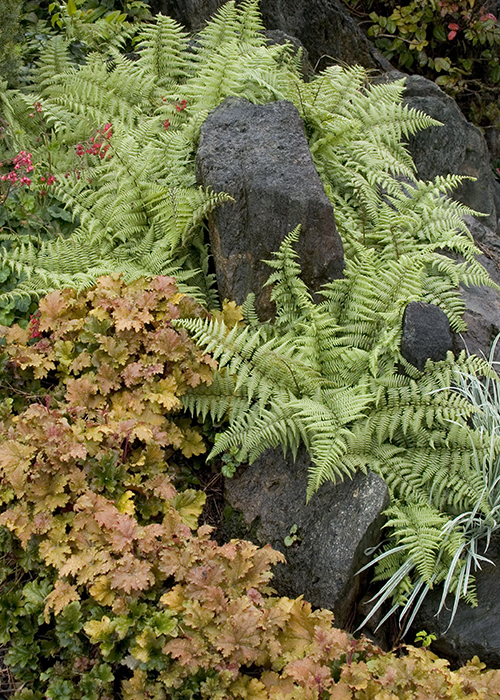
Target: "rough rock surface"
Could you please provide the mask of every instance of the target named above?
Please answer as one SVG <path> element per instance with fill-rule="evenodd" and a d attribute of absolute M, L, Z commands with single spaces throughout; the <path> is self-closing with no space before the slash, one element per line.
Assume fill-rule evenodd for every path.
<path fill-rule="evenodd" d="M 333 208 L 325 193 L 311 157 L 302 121 L 294 105 L 284 101 L 263 105 L 255 105 L 241 98 L 227 98 L 219 107 L 212 111 L 203 125 L 196 161 L 198 183 L 215 190 L 229 192 L 236 201 L 217 208 L 210 220 L 209 233 L 221 298 L 235 299 L 241 305 L 249 292 L 256 292 L 256 307 L 262 318 L 267 319 L 273 316 L 269 287 L 264 286 L 272 269 L 262 261 L 270 259 L 288 233 L 301 223 L 301 235 L 297 248 L 300 257 L 303 281 L 314 291 L 331 279 L 341 277 L 344 263 L 342 242 L 336 229 Z"/>
<path fill-rule="evenodd" d="M 420 76 L 408 76 L 403 101 L 410 106 L 426 113 L 443 124 L 417 133 L 409 139 L 409 149 L 414 160 L 420 178 L 426 180 L 433 179 L 436 175 L 458 174 L 472 176 L 476 181 L 466 181 L 453 193 L 456 198 L 475 210 L 488 215 L 483 221 L 491 228 L 497 230 L 497 215 L 495 201 L 497 186 L 491 170 L 489 153 L 486 141 L 479 129 L 466 120 L 455 101 L 441 90 L 435 83 Z M 393 70 L 383 78 L 389 80 L 403 77 L 402 73 Z"/>
<path fill-rule="evenodd" d="M 288 563 L 275 566 L 272 585 L 280 595 L 294 597 L 301 595 L 315 606 L 333 610 L 337 626 L 348 626 L 353 614 L 355 603 L 367 580 L 355 574 L 368 560 L 364 550 L 379 543 L 381 525 L 385 522 L 381 512 L 388 506 L 388 493 L 386 483 L 372 472 L 365 476 L 359 473 L 339 484 L 325 483 L 306 505 L 307 472 L 310 460 L 305 449 L 300 449 L 295 464 L 292 457 L 284 458 L 281 450 L 268 450 L 250 466 L 238 471 L 233 478 L 225 480 L 225 500 L 240 516 L 230 516 L 227 526 L 230 536 L 246 537 L 261 545 L 268 543 L 285 554 Z M 284 541 L 295 525 L 297 540 L 290 546 L 285 546 Z"/>
<path fill-rule="evenodd" d="M 307 49 L 311 62 L 319 70 L 339 60 L 350 65 L 360 64 L 368 68 L 389 70 L 391 66 L 367 39 L 343 4 L 336 0 L 261 0 L 260 6 L 264 23 L 267 29 L 280 29 L 293 36 L 297 37 Z"/>
<path fill-rule="evenodd" d="M 465 348 L 472 354 L 488 357 L 493 342 L 500 331 L 500 290 L 491 287 L 479 286 L 463 286 L 461 292 L 466 308 L 464 319 L 467 324 L 467 331 L 453 338 L 455 352 Z M 490 229 L 472 216 L 465 216 L 465 221 L 477 245 L 483 253 L 477 258 L 488 272 L 491 278 L 496 284 L 500 285 L 500 237 Z M 500 347 L 497 346 L 495 358 L 498 362 L 500 358 Z"/>
<path fill-rule="evenodd" d="M 297 54 L 299 50 L 302 50 L 302 65 L 301 67 L 303 76 L 306 81 L 312 77 L 314 71 L 309 59 L 309 55 L 307 50 L 299 39 L 284 32 L 281 30 L 277 29 L 275 30 L 266 30 L 265 33 L 268 45 L 283 45 L 289 43 L 292 47 L 293 55 Z"/>
<path fill-rule="evenodd" d="M 452 338 L 448 319 L 445 313 L 437 306 L 423 302 L 410 302 L 406 308 L 403 319 L 403 331 L 401 343 L 401 353 L 406 360 L 422 371 L 428 358 L 436 362 L 445 359 L 447 352 L 452 350 Z"/>
<path fill-rule="evenodd" d="M 483 565 L 483 569 L 476 574 L 478 607 L 473 608 L 461 602 L 451 627 L 447 630 L 450 617 L 450 611 L 453 605 L 453 596 L 448 597 L 447 606 L 448 610 L 444 610 L 435 618 L 442 597 L 439 589 L 429 593 L 416 617 L 413 628 L 408 637 L 412 639 L 412 634 L 424 629 L 429 633 L 434 633 L 437 637 L 431 648 L 434 652 L 451 660 L 456 666 L 461 665 L 476 655 L 490 668 L 500 668 L 500 601 L 500 547 L 497 539 L 486 553 L 487 557 L 494 561 L 496 565 Z"/>
<path fill-rule="evenodd" d="M 368 68 L 390 70 L 391 66 L 365 36 L 340 0 L 261 0 L 260 6 L 264 24 L 267 29 L 280 30 L 299 39 L 306 48 L 313 66 L 319 62 L 320 69 L 340 60 L 345 63 L 362 65 Z M 153 14 L 160 12 L 173 18 L 185 26 L 188 31 L 199 31 L 211 17 L 227 0 L 184 0 L 180 3 L 176 0 L 151 0 L 150 5 Z"/>

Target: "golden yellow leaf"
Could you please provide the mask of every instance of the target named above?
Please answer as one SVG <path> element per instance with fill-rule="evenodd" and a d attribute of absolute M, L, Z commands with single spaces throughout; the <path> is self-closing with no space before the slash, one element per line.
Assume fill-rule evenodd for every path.
<path fill-rule="evenodd" d="M 205 453 L 206 451 L 206 447 L 200 432 L 195 429 L 189 428 L 184 430 L 183 438 L 180 449 L 181 449 L 183 455 L 187 458 Z"/>
<path fill-rule="evenodd" d="M 203 509 L 206 499 L 206 493 L 192 489 L 188 489 L 177 494 L 169 503 L 178 511 L 183 523 L 192 529 L 196 528 L 198 523 L 198 519 Z"/>
<path fill-rule="evenodd" d="M 179 584 L 173 587 L 169 592 L 160 597 L 160 602 L 162 604 L 171 610 L 176 612 L 180 612 L 184 610 L 184 604 L 185 598 L 183 586 Z"/>
<path fill-rule="evenodd" d="M 229 686 L 230 698 L 241 698 L 245 700 L 269 700 L 270 696 L 269 696 L 265 685 L 259 680 L 255 678 L 251 678 L 245 675 L 240 674 L 236 681 Z"/>
<path fill-rule="evenodd" d="M 222 311 L 214 310 L 211 311 L 212 316 L 219 321 L 223 321 L 225 325 L 229 329 L 231 329 L 243 320 L 242 307 L 237 305 L 235 301 L 229 301 L 224 299 L 222 307 Z"/>
<path fill-rule="evenodd" d="M 98 576 L 94 583 L 89 588 L 90 595 L 98 602 L 107 606 L 111 606 L 115 600 L 116 594 L 115 592 L 111 590 L 109 578 L 105 576 Z"/>
<path fill-rule="evenodd" d="M 59 542 L 55 542 L 50 539 L 42 540 L 39 546 L 39 551 L 46 564 L 54 566 L 58 570 L 63 566 L 67 559 L 71 554 L 71 548 L 68 544 L 67 538 L 59 540 Z"/>
<path fill-rule="evenodd" d="M 127 490 L 121 496 L 116 503 L 116 506 L 119 512 L 131 515 L 133 515 L 135 511 L 135 505 L 133 500 L 134 496 L 134 492 Z"/>
<path fill-rule="evenodd" d="M 106 640 L 109 635 L 113 632 L 113 626 L 109 617 L 104 615 L 100 620 L 91 620 L 84 624 L 84 630 L 89 637 L 92 644 L 95 644 Z"/>

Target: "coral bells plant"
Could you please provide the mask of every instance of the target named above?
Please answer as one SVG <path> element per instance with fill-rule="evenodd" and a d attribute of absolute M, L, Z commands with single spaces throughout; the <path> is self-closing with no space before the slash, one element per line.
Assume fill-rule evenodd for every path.
<path fill-rule="evenodd" d="M 28 176 L 29 173 L 35 169 L 31 161 L 32 157 L 31 153 L 21 150 L 12 160 L 12 164 L 13 168 L 8 173 L 1 176 L 0 180 L 9 183 L 8 189 L 3 196 L 4 201 L 9 194 L 12 187 L 25 185 L 29 187 L 33 181 Z"/>
<path fill-rule="evenodd" d="M 93 136 L 89 138 L 86 143 L 78 143 L 75 149 L 76 155 L 81 158 L 86 154 L 97 156 L 102 159 L 104 159 L 110 147 L 110 143 L 113 132 L 112 124 L 108 121 L 104 126 L 97 130 Z"/>

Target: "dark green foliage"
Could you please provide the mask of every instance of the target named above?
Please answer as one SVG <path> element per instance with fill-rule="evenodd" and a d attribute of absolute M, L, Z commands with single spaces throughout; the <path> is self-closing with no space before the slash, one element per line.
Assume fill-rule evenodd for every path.
<path fill-rule="evenodd" d="M 16 87 L 19 82 L 19 73 L 21 64 L 20 47 L 19 42 L 21 37 L 19 20 L 21 11 L 22 0 L 0 0 L 0 80 L 6 80 L 10 87 Z"/>
<path fill-rule="evenodd" d="M 396 0 L 346 0 L 346 4 L 355 9 L 357 17 L 362 16 L 368 24 L 368 34 L 374 38 L 375 44 L 393 64 L 407 71 L 420 74 L 434 81 L 457 100 L 464 113 L 472 121 L 481 126 L 500 126 L 500 111 L 498 105 L 500 89 L 500 28 L 497 6 L 494 2 L 478 0 L 410 0 L 401 3 Z"/>

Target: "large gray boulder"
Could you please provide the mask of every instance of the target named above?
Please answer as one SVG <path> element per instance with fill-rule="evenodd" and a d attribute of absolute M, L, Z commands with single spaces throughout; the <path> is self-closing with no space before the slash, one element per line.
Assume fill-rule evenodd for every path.
<path fill-rule="evenodd" d="M 384 481 L 371 472 L 366 476 L 360 473 L 339 484 L 325 483 L 306 505 L 307 474 L 310 460 L 305 449 L 300 448 L 296 462 L 289 456 L 285 460 L 281 450 L 268 450 L 251 465 L 238 471 L 233 478 L 225 480 L 225 501 L 234 510 L 226 521 L 226 537 L 245 537 L 260 545 L 268 543 L 285 555 L 287 563 L 275 566 L 272 585 L 280 595 L 295 597 L 302 595 L 315 606 L 329 609 L 334 612 L 336 625 L 347 627 L 352 620 L 356 602 L 363 592 L 372 573 L 357 577 L 356 572 L 369 561 L 364 550 L 378 544 L 384 519 L 382 513 L 388 506 L 389 499 L 387 487 Z M 292 529 L 291 541 L 287 547 L 285 541 Z"/>
<path fill-rule="evenodd" d="M 320 69 L 339 61 L 350 64 L 360 64 L 368 68 L 389 70 L 391 66 L 374 47 L 365 36 L 340 0 L 261 0 L 260 5 L 264 24 L 267 29 L 280 30 L 299 39 L 306 48 L 313 66 L 317 64 Z M 155 14 L 159 12 L 172 17 L 185 26 L 189 32 L 198 32 L 227 0 L 185 0 L 181 2 L 174 0 L 150 0 L 151 11 Z"/>
<path fill-rule="evenodd" d="M 341 62 L 351 65 L 360 64 L 367 68 L 389 70 L 391 66 L 370 42 L 360 29 L 342 2 L 335 0 L 261 0 L 260 6 L 264 23 L 267 29 L 280 29 L 289 34 L 298 38 L 307 49 L 312 64 L 320 70 L 333 63 Z"/>
<path fill-rule="evenodd" d="M 201 130 L 201 137 L 196 159 L 198 183 L 217 191 L 227 191 L 236 201 L 217 208 L 209 221 L 209 231 L 212 254 L 214 258 L 220 296 L 242 303 L 249 292 L 256 292 L 256 309 L 264 320 L 273 317 L 273 307 L 270 301 L 271 289 L 265 285 L 272 269 L 262 261 L 270 259 L 288 233 L 301 224 L 301 235 L 297 248 L 300 258 L 303 280 L 314 292 L 323 284 L 342 275 L 344 263 L 342 242 L 336 228 L 333 209 L 314 166 L 306 138 L 303 123 L 295 106 L 285 101 L 256 106 L 243 98 L 227 98 L 221 105 L 210 113 Z"/>
<path fill-rule="evenodd" d="M 410 106 L 426 113 L 443 124 L 419 132 L 409 139 L 409 149 L 415 163 L 420 179 L 429 180 L 439 175 L 457 174 L 475 177 L 476 181 L 465 181 L 454 193 L 454 197 L 476 211 L 487 215 L 483 220 L 488 227 L 497 230 L 497 214 L 495 201 L 497 186 L 491 170 L 489 151 L 485 138 L 477 127 L 468 122 L 453 99 L 447 95 L 433 82 L 420 76 L 408 76 L 406 80 L 404 102 Z M 401 73 L 394 71 L 385 76 L 388 80 L 402 77 Z"/>

